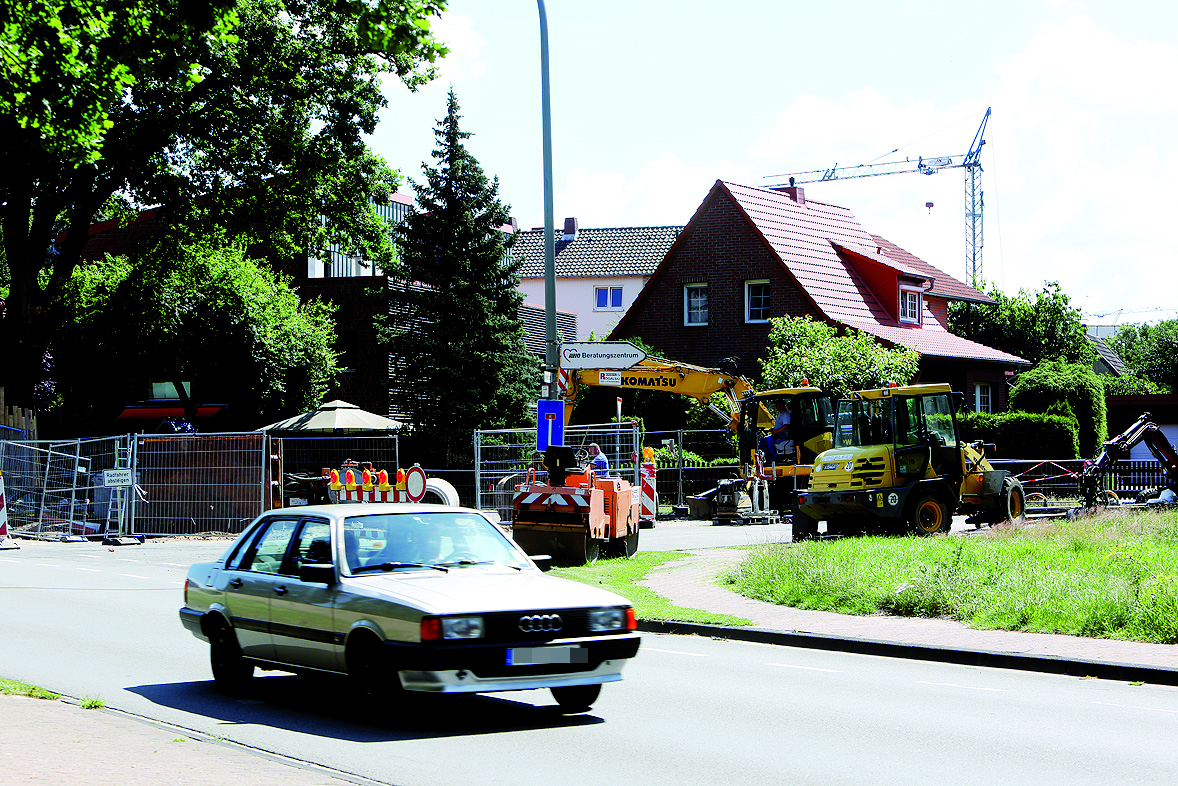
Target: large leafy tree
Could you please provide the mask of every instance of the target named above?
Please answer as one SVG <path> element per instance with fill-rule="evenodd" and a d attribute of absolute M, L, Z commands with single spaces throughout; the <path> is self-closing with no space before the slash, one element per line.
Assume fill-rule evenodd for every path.
<path fill-rule="evenodd" d="M 3 326 L 7 345 L 4 383 L 16 403 L 31 404 L 53 307 L 78 266 L 88 226 L 115 197 L 136 205 L 158 205 L 169 226 L 203 235 L 214 225 L 269 244 L 279 255 L 338 241 L 380 262 L 392 256 L 386 231 L 368 203 L 394 186 L 394 173 L 364 145 L 383 103 L 379 79 L 392 72 L 413 88 L 430 74 L 429 62 L 445 51 L 429 36 L 429 18 L 441 11 L 445 0 L 152 0 L 0 0 L 0 52 L 5 77 L 0 83 L 0 233 L 11 282 Z M 53 235 L 69 229 L 63 241 L 46 253 Z M 332 223 L 323 227 L 318 216 L 331 215 Z"/>
<path fill-rule="evenodd" d="M 1121 326 L 1109 342 L 1127 367 L 1135 376 L 1143 378 L 1157 386 L 1167 391 L 1178 389 L 1178 320 L 1166 320 L 1153 324 L 1147 323 Z"/>
<path fill-rule="evenodd" d="M 109 421 L 127 401 L 147 398 L 150 380 L 170 383 L 192 418 L 198 402 L 227 404 L 234 428 L 253 429 L 290 412 L 311 409 L 320 402 L 337 369 L 331 306 L 316 300 L 303 304 L 289 283 L 262 262 L 249 258 L 241 241 L 180 242 L 164 236 L 135 259 L 115 257 L 77 268 L 64 288 L 59 308 L 61 321 L 69 327 L 52 346 L 58 361 L 58 389 L 70 419 L 64 424 L 80 429 Z"/>
<path fill-rule="evenodd" d="M 949 330 L 957 335 L 1015 355 L 1035 363 L 1045 360 L 1063 360 L 1070 363 L 1093 363 L 1095 352 L 1087 338 L 1080 311 L 1072 306 L 1069 296 L 1063 293 L 1058 282 L 1045 282 L 1043 289 L 1033 292 L 1022 289 L 1015 295 L 1009 296 L 993 286 L 987 294 L 996 301 L 992 306 L 953 301 L 949 305 Z"/>
<path fill-rule="evenodd" d="M 403 223 L 397 242 L 408 285 L 395 287 L 388 342 L 397 364 L 395 405 L 407 411 L 423 447 L 434 447 L 439 458 L 452 465 L 470 456 L 472 429 L 524 425 L 529 419 L 527 405 L 538 393 L 538 361 L 525 348 L 523 328 L 516 315 L 523 298 L 518 289 L 518 263 L 506 253 L 514 237 L 500 229 L 509 221 L 508 208 L 498 198 L 498 178 L 489 179 L 463 143 L 471 134 L 461 130 L 458 100 L 453 91 L 449 92 L 446 117 L 438 122 L 433 167 L 423 163 L 424 183 L 412 182 L 420 209 Z"/>
<path fill-rule="evenodd" d="M 838 396 L 853 390 L 881 387 L 890 382 L 907 385 L 919 371 L 919 352 L 902 346 L 887 348 L 870 335 L 857 330 L 849 330 L 841 334 L 835 326 L 806 317 L 772 318 L 767 355 L 762 360 L 762 374 L 767 388 L 801 386 L 804 381 Z"/>

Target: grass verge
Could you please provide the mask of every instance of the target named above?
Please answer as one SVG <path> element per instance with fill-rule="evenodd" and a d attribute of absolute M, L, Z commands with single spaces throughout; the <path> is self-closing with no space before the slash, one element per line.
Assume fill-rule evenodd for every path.
<path fill-rule="evenodd" d="M 977 628 L 1031 631 L 1147 642 L 1178 643 L 1178 511 L 1110 511 L 1089 518 L 1030 523 L 963 536 L 923 538 L 869 537 L 791 544 L 773 544 L 752 549 L 743 563 L 721 577 L 721 581 L 747 597 L 793 607 L 862 615 L 876 613 L 957 619 Z"/>
<path fill-rule="evenodd" d="M 14 680 L 0 678 L 0 694 L 7 695 L 20 695 L 38 699 L 55 700 L 59 699 L 60 695 L 49 691 L 43 688 Z"/>
<path fill-rule="evenodd" d="M 683 553 L 673 552 L 640 552 L 632 559 L 619 558 L 598 561 L 592 565 L 553 569 L 550 574 L 610 590 L 630 600 L 639 619 L 726 625 L 750 625 L 751 621 L 743 618 L 676 606 L 646 587 L 639 585 L 649 571 L 668 562 L 687 556 Z"/>

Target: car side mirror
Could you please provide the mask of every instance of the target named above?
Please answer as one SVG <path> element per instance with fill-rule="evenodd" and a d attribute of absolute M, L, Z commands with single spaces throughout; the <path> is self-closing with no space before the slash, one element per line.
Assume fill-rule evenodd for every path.
<path fill-rule="evenodd" d="M 552 561 L 552 555 L 534 555 L 529 557 L 533 562 L 542 572 L 549 572 L 553 566 Z"/>
<path fill-rule="evenodd" d="M 299 570 L 299 579 L 304 582 L 311 583 L 319 583 L 331 585 L 336 583 L 336 574 L 334 565 L 330 563 L 305 563 L 300 565 Z"/>

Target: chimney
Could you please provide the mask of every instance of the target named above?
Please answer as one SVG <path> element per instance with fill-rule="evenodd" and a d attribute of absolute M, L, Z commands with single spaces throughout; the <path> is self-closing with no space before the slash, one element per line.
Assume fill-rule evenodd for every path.
<path fill-rule="evenodd" d="M 566 217 L 564 220 L 564 233 L 562 239 L 564 241 L 572 241 L 576 239 L 578 232 L 578 220 L 574 217 Z"/>
<path fill-rule="evenodd" d="M 806 202 L 803 188 L 798 186 L 791 186 L 793 185 L 780 189 L 789 196 L 795 202 L 800 205 L 805 205 Z"/>
<path fill-rule="evenodd" d="M 514 234 L 519 231 L 519 227 L 517 219 L 514 217 L 509 217 L 508 222 L 511 228 L 511 233 Z"/>

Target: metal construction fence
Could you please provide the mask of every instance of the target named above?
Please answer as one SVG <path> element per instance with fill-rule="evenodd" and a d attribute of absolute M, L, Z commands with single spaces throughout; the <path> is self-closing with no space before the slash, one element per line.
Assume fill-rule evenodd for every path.
<path fill-rule="evenodd" d="M 6 505 L 11 533 L 20 537 L 49 540 L 58 540 L 119 534 L 129 524 L 130 486 L 105 486 L 104 470 L 131 468 L 133 461 L 132 439 L 124 436 L 60 441 L 0 440 L 0 471 L 3 475 Z"/>
<path fill-rule="evenodd" d="M 536 450 L 536 428 L 520 429 L 476 430 L 474 434 L 476 505 L 480 509 L 497 511 L 502 521 L 511 521 L 514 486 L 523 482 L 532 470 L 541 481 L 546 478 L 540 455 Z M 634 456 L 640 453 L 639 429 L 635 422 L 565 426 L 564 443 L 575 450 L 596 442 L 608 460 L 612 470 L 636 485 L 640 483 L 638 467 L 634 464 Z"/>
<path fill-rule="evenodd" d="M 1020 479 L 1026 494 L 1038 493 L 1043 495 L 1049 500 L 1076 500 L 1078 496 L 1078 480 L 1089 460 L 1003 460 L 991 459 L 991 464 L 997 469 L 1005 469 Z M 1117 462 L 1111 472 L 1106 472 L 1100 487 L 1112 491 L 1123 501 L 1132 501 L 1140 491 L 1167 484 L 1168 480 L 1160 463 L 1155 460 L 1125 460 Z"/>

